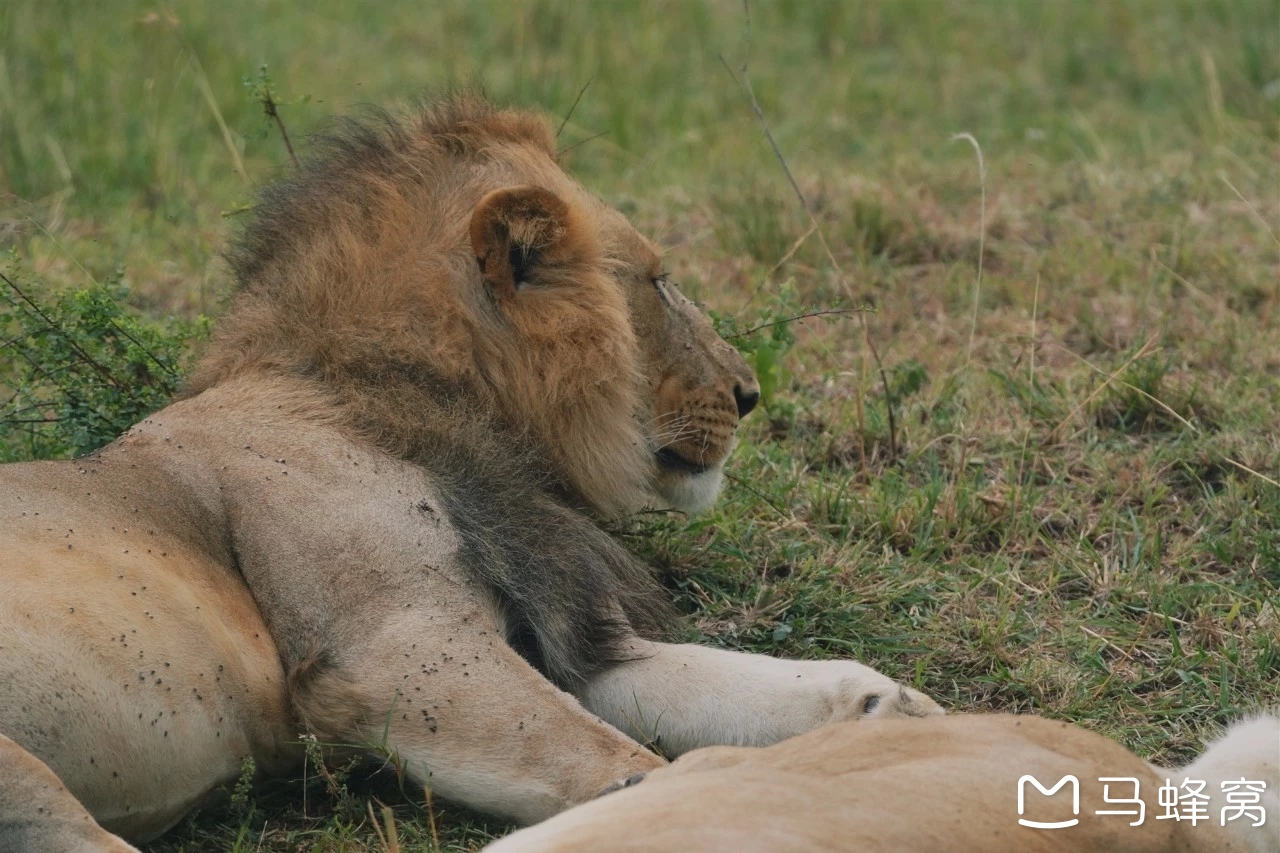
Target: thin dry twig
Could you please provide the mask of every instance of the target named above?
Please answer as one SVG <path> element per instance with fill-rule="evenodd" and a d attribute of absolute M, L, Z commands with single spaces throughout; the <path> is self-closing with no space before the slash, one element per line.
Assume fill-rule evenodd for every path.
<path fill-rule="evenodd" d="M 785 324 L 808 318 L 832 315 L 843 315 L 871 311 L 869 307 L 845 308 L 817 310 L 761 324 L 736 333 L 723 336 L 725 340 L 731 340 L 746 336 L 767 328 Z"/>
<path fill-rule="evenodd" d="M 789 512 L 785 511 L 773 500 L 762 492 L 751 485 L 741 478 L 725 470 L 724 476 L 732 482 L 750 492 L 770 506 L 778 515 L 785 519 L 794 518 Z"/>
<path fill-rule="evenodd" d="M 28 214 L 25 218 L 39 229 L 85 276 L 92 285 L 99 285 L 98 280 L 60 240 L 41 221 Z M 110 326 L 119 334 L 133 343 L 153 362 L 164 371 L 176 379 L 180 378 L 177 372 L 160 360 L 152 351 L 114 322 L 110 322 Z M 172 393 L 172 389 L 166 382 L 165 393 Z M 1 350 L 11 342 L 6 342 L 0 345 Z M 48 318 L 42 315 L 42 319 L 49 323 Z M 6 278 L 10 285 L 16 287 L 13 283 Z"/>
<path fill-rule="evenodd" d="M 610 131 L 603 131 L 587 137 L 582 140 L 557 151 L 556 155 L 558 159 L 563 157 L 578 147 L 594 140 L 608 135 Z"/>
<path fill-rule="evenodd" d="M 850 298 L 854 298 L 853 290 L 833 254 L 822 230 L 772 133 L 751 85 L 749 73 L 750 39 L 750 19 L 749 0 L 743 0 L 744 18 L 744 58 L 739 70 L 741 79 L 734 72 L 723 55 L 719 57 L 729 75 L 744 91 L 757 120 L 822 246 L 827 259 L 844 291 Z M 891 386 L 878 351 L 871 337 L 865 312 L 859 312 L 865 342 L 878 370 L 884 388 L 889 432 L 889 449 L 892 460 L 897 458 L 895 403 Z"/>
<path fill-rule="evenodd" d="M 556 134 L 556 139 L 558 139 L 561 133 L 569 122 L 584 95 L 597 76 L 593 73 L 579 91 L 568 112 L 557 129 Z"/>
<path fill-rule="evenodd" d="M 48 328 L 62 336 L 67 342 L 72 351 L 104 378 L 108 382 L 117 388 L 126 389 L 109 369 L 95 359 L 58 325 L 10 278 L 5 273 L 0 273 L 0 279 L 12 289 L 15 294 L 45 322 Z"/>
<path fill-rule="evenodd" d="M 300 163 L 295 151 L 284 123 L 278 111 L 278 106 L 272 95 L 269 86 L 264 86 L 260 98 L 264 111 L 268 117 L 274 120 L 280 132 L 286 148 L 295 168 L 300 170 Z"/>
<path fill-rule="evenodd" d="M 790 260 L 807 240 L 817 231 L 816 223 L 811 223 L 810 227 L 798 238 L 797 238 L 783 255 L 766 274 L 765 279 L 766 281 L 785 264 Z"/>
<path fill-rule="evenodd" d="M 114 331 L 130 341 L 136 346 L 154 363 L 175 380 L 181 380 L 181 374 L 165 363 L 146 346 L 113 321 L 108 321 L 110 326 Z M 173 388 L 166 382 L 164 386 L 165 393 L 172 393 Z"/>

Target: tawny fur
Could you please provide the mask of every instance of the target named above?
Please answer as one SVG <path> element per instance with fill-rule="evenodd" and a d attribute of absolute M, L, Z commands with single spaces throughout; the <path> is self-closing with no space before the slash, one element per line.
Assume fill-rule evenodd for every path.
<path fill-rule="evenodd" d="M 462 96 L 446 102 L 407 126 L 388 121 L 382 128 L 351 127 L 293 178 L 270 188 L 230 258 L 243 289 L 188 386 L 189 397 L 233 375 L 266 368 L 322 378 L 352 422 L 391 453 L 420 459 L 419 438 L 435 427 L 457 431 L 458 418 L 489 419 L 535 445 L 563 486 L 594 510 L 609 515 L 635 510 L 649 500 L 652 463 L 637 415 L 644 410 L 641 360 L 623 291 L 610 282 L 613 264 L 602 246 L 601 224 L 615 226 L 611 213 L 559 170 L 547 122 L 532 114 L 498 111 L 483 100 Z M 547 223 L 518 210 L 513 218 L 516 241 L 557 240 L 557 256 L 542 259 L 537 279 L 519 300 L 485 289 L 467 242 L 460 239 L 486 189 L 533 182 L 571 199 L 564 222 Z M 440 404 L 442 396 L 466 401 L 465 408 Z"/>
<path fill-rule="evenodd" d="M 1149 765 L 1113 741 L 1070 724 L 1028 716 L 973 715 L 832 725 L 763 749 L 714 747 L 690 753 L 633 785 L 507 837 L 485 849 L 494 853 L 586 853 L 603 850 L 638 853 L 673 850 L 742 852 L 901 853 L 908 850 L 941 853 L 1276 853 L 1280 850 L 1280 805 L 1273 793 L 1280 784 L 1280 718 L 1271 716 L 1240 724 L 1189 767 L 1175 771 Z M 1159 804 L 1159 789 L 1166 783 L 1178 788 L 1186 778 L 1206 783 L 1209 816 L 1194 823 L 1160 818 L 1169 812 Z M 1222 822 L 1221 808 L 1229 805 L 1219 783 L 1242 778 L 1266 785 L 1262 826 L 1255 814 Z M 1030 774 L 1048 791 L 1069 774 L 1077 778 L 1080 810 L 1075 811 L 1069 784 L 1047 797 L 1025 782 L 1022 814 L 1018 810 L 1019 779 Z M 1105 784 L 1113 801 L 1134 797 L 1134 785 L 1115 778 L 1136 779 L 1143 806 L 1105 803 Z M 1076 825 L 1053 829 L 1019 825 L 1019 818 L 1044 823 L 1078 820 Z M 1097 814 L 1109 810 L 1136 814 Z"/>
<path fill-rule="evenodd" d="M 86 459 L 0 467 L 0 834 L 0 849 L 128 849 L 101 829 L 143 841 L 160 834 L 238 776 L 249 757 L 263 773 L 286 773 L 300 758 L 299 733 L 396 757 L 408 778 L 476 809 L 531 823 L 591 798 L 613 781 L 663 764 L 632 737 L 655 737 L 675 752 L 721 743 L 767 744 L 833 720 L 940 714 L 934 702 L 853 661 L 788 661 L 652 640 L 668 603 L 649 570 L 596 523 L 646 504 L 699 510 L 714 499 L 739 419 L 754 405 L 759 389 L 745 362 L 664 276 L 658 248 L 560 169 L 546 120 L 462 95 L 409 119 L 342 125 L 293 176 L 267 189 L 230 255 L 239 291 L 182 397 Z M 22 766 L 57 775 L 39 798 L 8 769 Z M 634 720 L 655 721 L 650 732 L 631 731 Z"/>

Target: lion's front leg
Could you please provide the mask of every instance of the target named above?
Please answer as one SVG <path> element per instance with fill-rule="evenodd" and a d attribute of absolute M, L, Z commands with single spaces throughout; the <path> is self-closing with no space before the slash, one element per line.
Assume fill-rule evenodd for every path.
<path fill-rule="evenodd" d="M 636 639 L 631 645 L 636 659 L 611 668 L 591 681 L 579 694 L 584 705 L 605 720 L 642 741 L 653 741 L 669 757 L 709 745 L 767 745 L 831 722 L 867 717 L 928 716 L 944 713 L 938 705 L 918 691 L 902 686 L 872 669 L 852 661 L 794 661 L 698 646 L 655 643 Z"/>
<path fill-rule="evenodd" d="M 295 702 L 305 725 L 323 742 L 363 745 L 388 756 L 413 780 L 429 787 L 439 795 L 481 811 L 533 824 L 573 805 L 593 798 L 610 784 L 664 764 L 659 757 L 588 712 L 572 696 L 553 685 L 503 641 L 496 625 L 477 610 L 465 618 L 442 620 L 438 610 L 408 608 L 342 650 L 337 657 L 297 668 Z"/>

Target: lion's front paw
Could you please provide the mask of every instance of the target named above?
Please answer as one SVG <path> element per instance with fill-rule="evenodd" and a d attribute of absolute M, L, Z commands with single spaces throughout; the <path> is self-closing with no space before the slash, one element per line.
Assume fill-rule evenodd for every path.
<path fill-rule="evenodd" d="M 896 684 L 890 686 L 859 690 L 851 697 L 843 698 L 835 704 L 833 720 L 907 717 L 926 717 L 945 714 L 944 709 L 920 691 Z"/>
<path fill-rule="evenodd" d="M 865 719 L 936 716 L 946 713 L 939 705 L 920 691 L 902 685 L 872 670 L 852 662 L 824 662 L 828 677 L 824 693 L 829 713 L 826 722 Z"/>

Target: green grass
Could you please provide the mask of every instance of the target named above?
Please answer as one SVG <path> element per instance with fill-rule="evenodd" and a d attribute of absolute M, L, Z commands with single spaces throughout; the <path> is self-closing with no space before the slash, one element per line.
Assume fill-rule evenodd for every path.
<path fill-rule="evenodd" d="M 703 642 L 790 656 L 855 657 L 922 688 L 952 709 L 1034 712 L 1079 722 L 1160 761 L 1187 759 L 1217 727 L 1251 708 L 1280 704 L 1280 181 L 1280 11 L 1272 0 L 1160 0 L 1104 3 L 760 2 L 752 10 L 750 79 L 842 274 L 838 274 L 810 225 L 721 54 L 736 71 L 744 53 L 738 3 L 382 3 L 373 12 L 350 4 L 16 2 L 0 9 L 0 245 L 17 250 L 27 273 L 54 289 L 82 287 L 123 265 L 135 308 L 154 316 L 217 313 L 229 282 L 218 257 L 233 214 L 251 199 L 230 149 L 255 184 L 288 167 L 284 146 L 241 81 L 267 62 L 295 142 L 333 113 L 406 102 L 425 88 L 481 81 L 494 98 L 565 114 L 584 83 L 593 80 L 562 136 L 576 147 L 567 162 L 590 185 L 669 246 L 668 269 L 706 304 L 744 328 L 792 309 L 868 303 L 867 327 L 890 382 L 889 400 L 857 317 L 798 321 L 768 408 L 746 421 L 722 505 L 708 517 L 646 516 L 621 535 L 660 570 Z M 446 849 L 468 849 L 506 828 L 400 791 L 394 780 L 356 768 L 334 779 L 280 780 L 183 824 L 149 850 L 359 851 L 383 849 L 364 804 L 372 797 L 393 806 L 402 850 L 433 850 L 431 815 Z M 977 159 L 957 132 L 976 136 L 987 164 L 984 272 L 974 314 L 981 211 Z M 228 134 L 201 92 L 205 80 Z"/>

